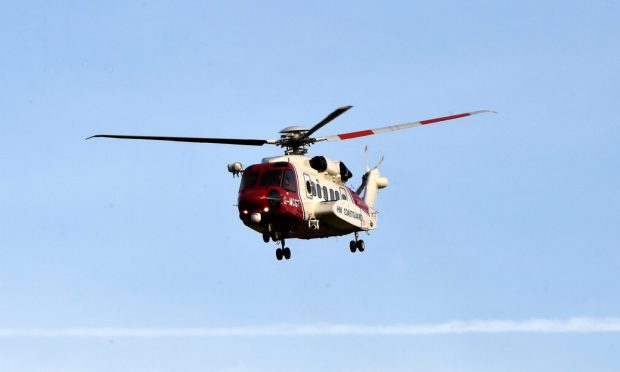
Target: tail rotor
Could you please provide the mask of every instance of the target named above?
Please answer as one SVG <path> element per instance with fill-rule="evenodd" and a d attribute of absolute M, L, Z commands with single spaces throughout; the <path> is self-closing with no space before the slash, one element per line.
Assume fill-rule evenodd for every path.
<path fill-rule="evenodd" d="M 377 164 L 372 168 L 371 169 L 369 165 L 368 154 L 368 147 L 366 144 L 364 152 L 365 156 L 365 172 L 363 176 L 362 177 L 362 183 L 355 192 L 359 195 L 366 190 L 368 183 L 368 179 L 371 172 L 377 169 L 382 164 L 384 160 L 384 156 L 381 156 L 381 157 Z"/>

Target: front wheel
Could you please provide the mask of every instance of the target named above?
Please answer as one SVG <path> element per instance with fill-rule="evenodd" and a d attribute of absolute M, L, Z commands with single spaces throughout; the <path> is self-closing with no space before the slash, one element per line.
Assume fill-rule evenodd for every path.
<path fill-rule="evenodd" d="M 358 240 L 356 244 L 357 248 L 360 252 L 363 252 L 365 249 L 365 244 L 363 240 Z"/>

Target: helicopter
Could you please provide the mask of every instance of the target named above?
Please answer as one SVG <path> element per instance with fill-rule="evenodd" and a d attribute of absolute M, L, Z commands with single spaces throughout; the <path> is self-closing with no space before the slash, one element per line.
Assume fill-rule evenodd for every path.
<path fill-rule="evenodd" d="M 86 138 L 105 138 L 151 140 L 254 146 L 273 145 L 281 147 L 285 155 L 263 158 L 262 162 L 245 167 L 239 161 L 226 165 L 233 177 L 240 177 L 237 205 L 239 217 L 243 224 L 261 234 L 265 243 L 275 242 L 278 246 L 275 252 L 276 260 L 291 259 L 291 250 L 286 245 L 286 239 L 305 239 L 326 238 L 353 234 L 353 238 L 349 243 L 349 248 L 352 253 L 365 251 L 365 242 L 358 236 L 362 232 L 368 233 L 377 228 L 377 216 L 376 203 L 378 191 L 388 186 L 388 179 L 378 171 L 384 157 L 372 168 L 368 166 L 368 157 L 366 148 L 366 167 L 360 186 L 355 190 L 346 184 L 354 176 L 343 162 L 323 156 L 308 157 L 308 147 L 320 142 L 340 141 L 395 131 L 462 118 L 482 113 L 495 112 L 490 110 L 481 110 L 378 128 L 313 138 L 314 133 L 353 107 L 343 106 L 333 111 L 318 123 L 309 129 L 299 126 L 290 126 L 280 130 L 280 139 L 252 139 L 156 136 L 100 134 Z"/>

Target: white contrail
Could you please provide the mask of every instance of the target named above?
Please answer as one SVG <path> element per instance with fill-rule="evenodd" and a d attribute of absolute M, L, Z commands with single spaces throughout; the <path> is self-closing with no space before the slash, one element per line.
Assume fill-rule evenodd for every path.
<path fill-rule="evenodd" d="M 349 335 L 372 336 L 411 336 L 434 335 L 469 334 L 535 333 L 601 333 L 620 332 L 620 318 L 613 317 L 603 318 L 592 318 L 583 317 L 560 320 L 556 319 L 534 319 L 518 321 L 510 320 L 490 320 L 452 321 L 441 323 L 416 324 L 372 325 L 346 324 L 305 324 L 254 326 L 213 328 L 209 327 L 171 328 L 46 328 L 21 329 L 0 328 L 0 337 L 7 338 L 14 337 L 31 338 L 60 337 L 121 338 L 215 337 L 281 336 L 345 336 Z"/>

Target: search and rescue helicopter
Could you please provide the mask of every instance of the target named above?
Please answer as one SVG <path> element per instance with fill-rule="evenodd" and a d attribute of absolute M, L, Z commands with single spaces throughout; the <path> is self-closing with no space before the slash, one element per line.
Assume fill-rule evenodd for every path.
<path fill-rule="evenodd" d="M 364 252 L 366 243 L 358 237 L 360 232 L 368 232 L 377 228 L 377 211 L 375 207 L 378 191 L 388 186 L 388 179 L 382 176 L 378 168 L 383 158 L 373 168 L 369 168 L 367 159 L 361 185 L 355 191 L 346 185 L 353 175 L 343 162 L 322 156 L 307 157 L 308 147 L 321 141 L 339 141 L 394 131 L 456 119 L 491 111 L 483 110 L 470 112 L 378 128 L 321 137 L 311 137 L 314 133 L 353 106 L 345 106 L 338 108 L 309 130 L 299 126 L 290 126 L 280 131 L 280 140 L 218 138 L 146 136 L 99 134 L 86 139 L 98 137 L 113 138 L 261 146 L 267 144 L 279 146 L 284 149 L 284 155 L 264 158 L 261 163 L 244 168 L 240 162 L 228 163 L 228 171 L 234 176 L 241 176 L 237 205 L 240 219 L 245 225 L 261 234 L 265 243 L 273 241 L 280 245 L 275 251 L 277 260 L 290 259 L 292 251 L 285 244 L 285 239 L 293 238 L 306 239 L 324 238 L 353 234 L 355 238 L 349 242 L 350 252 Z"/>

